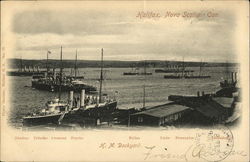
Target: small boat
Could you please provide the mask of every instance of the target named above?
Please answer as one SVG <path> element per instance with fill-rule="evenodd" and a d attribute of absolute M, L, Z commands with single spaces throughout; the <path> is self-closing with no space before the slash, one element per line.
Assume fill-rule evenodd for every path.
<path fill-rule="evenodd" d="M 136 72 L 124 72 L 123 75 L 138 75 L 140 73 Z"/>
<path fill-rule="evenodd" d="M 133 68 L 133 66 L 130 72 L 124 72 L 123 75 L 139 75 L 139 71 L 138 73 L 139 68 Z"/>
<path fill-rule="evenodd" d="M 164 75 L 164 79 L 181 79 L 183 77 L 180 75 Z"/>

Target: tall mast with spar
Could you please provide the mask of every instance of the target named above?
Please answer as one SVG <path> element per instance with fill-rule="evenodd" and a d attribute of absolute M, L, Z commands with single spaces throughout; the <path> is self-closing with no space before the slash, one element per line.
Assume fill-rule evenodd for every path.
<path fill-rule="evenodd" d="M 77 51 L 76 49 L 75 62 L 74 70 L 75 74 L 75 80 L 77 76 Z"/>
<path fill-rule="evenodd" d="M 60 70 L 59 83 L 59 102 L 61 99 L 61 92 L 62 78 L 62 45 L 61 47 L 60 60 Z"/>
<path fill-rule="evenodd" d="M 100 78 L 100 83 L 99 96 L 99 103 L 103 102 L 102 101 L 102 88 L 103 74 L 103 49 L 102 47 L 101 54 L 101 65 Z"/>

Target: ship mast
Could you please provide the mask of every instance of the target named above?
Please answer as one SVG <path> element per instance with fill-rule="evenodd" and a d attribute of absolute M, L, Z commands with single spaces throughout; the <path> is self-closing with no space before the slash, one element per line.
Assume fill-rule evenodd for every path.
<path fill-rule="evenodd" d="M 48 75 L 48 70 L 49 72 L 48 67 L 48 57 L 49 51 L 47 51 L 47 56 L 46 65 L 46 69 Z"/>
<path fill-rule="evenodd" d="M 200 63 L 199 76 L 201 76 L 202 64 L 202 59 Z"/>
<path fill-rule="evenodd" d="M 146 61 L 144 61 L 144 79 L 143 92 L 143 108 L 145 108 L 145 104 L 146 100 L 145 95 L 146 95 L 145 92 L 146 94 L 145 90 L 146 86 L 145 87 L 146 77 Z"/>
<path fill-rule="evenodd" d="M 102 88 L 103 74 L 103 49 L 102 47 L 101 54 L 101 66 L 100 79 L 100 83 L 99 96 L 99 103 L 103 102 L 102 101 L 101 96 L 102 98 Z"/>
<path fill-rule="evenodd" d="M 75 62 L 74 70 L 75 74 L 75 80 L 77 76 L 77 51 L 76 49 Z"/>
<path fill-rule="evenodd" d="M 145 108 L 145 83 L 143 86 L 143 108 Z"/>
<path fill-rule="evenodd" d="M 23 67 L 22 62 L 22 57 L 21 55 L 20 64 L 20 70 L 22 73 L 23 70 L 23 68 L 22 65 Z"/>
<path fill-rule="evenodd" d="M 59 85 L 59 102 L 61 99 L 61 91 L 62 77 L 62 45 L 61 47 L 60 60 L 60 72 Z"/>
<path fill-rule="evenodd" d="M 185 68 L 184 63 L 184 58 L 183 56 L 182 69 L 182 78 L 184 75 Z"/>

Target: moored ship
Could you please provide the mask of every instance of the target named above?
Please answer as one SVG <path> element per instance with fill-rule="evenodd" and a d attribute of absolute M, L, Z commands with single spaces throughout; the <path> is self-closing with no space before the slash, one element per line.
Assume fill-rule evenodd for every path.
<path fill-rule="evenodd" d="M 60 69 L 60 73 L 58 74 L 57 75 L 54 69 L 52 73 L 50 73 L 47 69 L 47 72 L 42 76 L 33 76 L 32 81 L 32 88 L 39 89 L 37 90 L 42 90 L 54 92 L 58 92 L 59 90 L 64 91 L 70 91 L 72 90 L 77 92 L 81 92 L 82 89 L 86 90 L 86 92 L 90 92 L 98 90 L 95 87 L 84 82 L 80 79 L 78 78 L 83 78 L 82 76 L 78 77 L 77 77 L 76 73 L 77 69 L 76 64 L 75 62 L 75 76 L 66 76 L 62 71 L 62 66 Z M 61 49 L 61 56 L 62 54 L 62 47 Z"/>
<path fill-rule="evenodd" d="M 56 98 L 51 101 L 49 101 L 46 103 L 46 107 L 40 111 L 36 113 L 28 114 L 27 116 L 23 117 L 23 124 L 26 125 L 30 126 L 31 124 L 32 126 L 35 125 L 52 124 L 58 124 L 60 121 L 68 111 L 68 104 L 64 102 L 62 102 L 57 98 Z"/>

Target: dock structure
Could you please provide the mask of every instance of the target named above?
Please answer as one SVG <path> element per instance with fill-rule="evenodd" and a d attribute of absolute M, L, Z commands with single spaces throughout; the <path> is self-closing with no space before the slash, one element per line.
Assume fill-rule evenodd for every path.
<path fill-rule="evenodd" d="M 130 124 L 133 125 L 141 125 L 154 126 L 158 126 L 168 124 L 170 124 L 176 121 L 184 115 L 189 111 L 190 111 L 190 108 L 186 106 L 174 104 L 162 104 L 164 105 L 160 105 L 152 107 L 144 111 L 132 114 L 131 116 L 130 114 Z"/>
<path fill-rule="evenodd" d="M 202 94 L 204 95 L 200 96 L 175 96 L 173 95 L 169 96 L 169 100 L 172 101 L 177 104 L 189 107 L 192 109 L 192 113 L 190 113 L 186 119 L 187 122 L 195 123 L 204 124 L 212 124 L 223 123 L 228 117 L 232 115 L 233 111 L 234 110 L 232 105 L 233 103 L 233 98 L 219 97 L 214 97 L 207 95 Z"/>
<path fill-rule="evenodd" d="M 130 125 L 151 126 L 177 125 L 186 125 L 191 124 L 191 125 L 195 124 L 202 125 L 211 125 L 220 123 L 224 123 L 233 113 L 234 109 L 233 102 L 234 104 L 234 98 L 220 97 L 214 97 L 203 92 L 201 94 L 197 92 L 197 96 L 188 96 L 170 95 L 168 99 L 173 102 L 165 104 L 155 106 L 147 109 L 143 111 L 132 114 L 129 116 L 130 122 L 129 120 Z"/>

